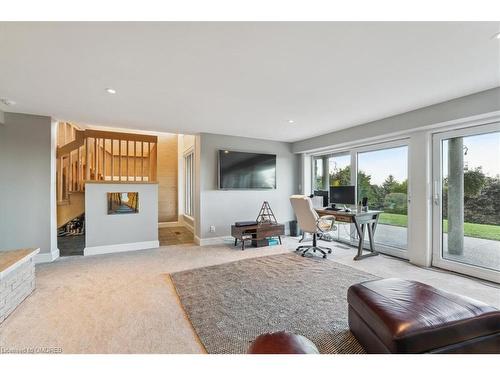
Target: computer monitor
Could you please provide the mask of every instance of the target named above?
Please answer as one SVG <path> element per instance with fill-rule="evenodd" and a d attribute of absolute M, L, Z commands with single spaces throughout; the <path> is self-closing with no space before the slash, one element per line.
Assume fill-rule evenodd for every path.
<path fill-rule="evenodd" d="M 335 204 L 356 204 L 355 186 L 331 186 L 330 189 L 330 203 Z"/>
<path fill-rule="evenodd" d="M 325 190 L 315 190 L 313 193 L 314 196 L 319 196 L 323 197 L 323 207 L 324 207 L 328 206 L 329 202 L 329 192 Z"/>

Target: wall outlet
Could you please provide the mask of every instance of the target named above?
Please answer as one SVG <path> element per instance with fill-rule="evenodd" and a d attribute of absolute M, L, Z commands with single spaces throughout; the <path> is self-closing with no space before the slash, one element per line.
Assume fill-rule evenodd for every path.
<path fill-rule="evenodd" d="M 212 225 L 210 227 L 210 232 L 213 233 L 216 231 L 215 227 L 216 226 Z"/>

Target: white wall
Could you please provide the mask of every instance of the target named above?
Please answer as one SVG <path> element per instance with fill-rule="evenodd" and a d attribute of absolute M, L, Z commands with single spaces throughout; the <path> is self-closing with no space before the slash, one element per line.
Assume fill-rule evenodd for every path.
<path fill-rule="evenodd" d="M 419 128 L 436 124 L 483 114 L 499 110 L 500 106 L 500 87 L 495 88 L 412 111 L 361 125 L 315 137 L 293 143 L 292 150 L 295 152 L 308 152 L 350 143 L 357 140 L 376 139 L 382 138 L 400 133 L 407 133 Z"/>
<path fill-rule="evenodd" d="M 158 184 L 143 184 L 133 183 L 127 184 L 85 183 L 86 241 L 85 255 L 91 255 L 114 252 L 154 248 L 159 246 L 158 239 Z M 107 192 L 139 192 L 139 214 L 107 215 Z"/>
<path fill-rule="evenodd" d="M 379 143 L 390 140 L 406 138 L 409 142 L 409 194 L 411 201 L 409 205 L 408 254 L 410 262 L 424 266 L 430 266 L 432 258 L 431 203 L 432 194 L 431 143 L 433 133 L 452 127 L 462 127 L 476 125 L 485 122 L 500 112 L 500 87 L 485 91 L 370 123 L 294 143 L 292 147 L 294 151 L 306 153 L 303 160 L 307 160 L 307 154 L 320 150 L 344 151 L 359 146 Z M 312 181 L 310 163 L 302 171 L 303 180 Z M 306 195 L 311 192 L 305 191 Z"/>
<path fill-rule="evenodd" d="M 200 178 L 199 185 L 199 199 L 197 203 L 199 215 L 196 219 L 198 224 L 195 229 L 195 234 L 200 240 L 230 235 L 230 226 L 236 221 L 255 220 L 264 201 L 268 201 L 279 222 L 286 222 L 294 219 L 294 214 L 289 201 L 290 195 L 295 194 L 299 191 L 299 156 L 292 153 L 291 144 L 287 143 L 240 137 L 216 135 L 203 133 L 197 139 L 199 146 L 199 156 L 197 174 Z M 273 153 L 277 155 L 277 188 L 272 190 L 217 190 L 218 149 L 227 149 L 239 151 Z M 214 224 L 216 232 L 210 232 L 210 228 Z"/>
<path fill-rule="evenodd" d="M 50 117 L 11 113 L 5 113 L 5 124 L 0 126 L 0 250 L 4 250 L 20 248 L 41 248 L 37 259 L 51 260 L 58 256 L 55 227 L 55 197 L 53 173 L 54 164 L 52 144 L 54 136 Z"/>

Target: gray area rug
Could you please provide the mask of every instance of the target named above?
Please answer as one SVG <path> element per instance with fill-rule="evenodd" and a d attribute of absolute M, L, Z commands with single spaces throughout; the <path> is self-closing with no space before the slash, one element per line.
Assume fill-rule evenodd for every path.
<path fill-rule="evenodd" d="M 317 257 L 310 258 L 291 253 L 256 258 L 175 273 L 171 277 L 182 304 L 195 330 L 208 353 L 230 354 L 245 353 L 253 340 L 262 333 L 283 330 L 305 336 L 315 343 L 321 353 L 363 353 L 363 349 L 348 330 L 346 291 L 351 284 L 378 278 L 372 275 L 338 263 Z"/>

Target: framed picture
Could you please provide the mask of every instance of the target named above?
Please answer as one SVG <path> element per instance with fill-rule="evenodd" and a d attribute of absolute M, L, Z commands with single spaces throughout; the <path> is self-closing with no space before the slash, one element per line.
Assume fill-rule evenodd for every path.
<path fill-rule="evenodd" d="M 121 214 L 133 214 L 139 212 L 139 197 L 138 192 L 107 192 L 108 208 L 108 215 Z"/>

